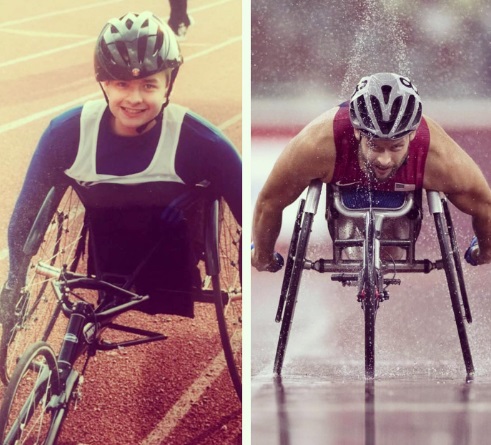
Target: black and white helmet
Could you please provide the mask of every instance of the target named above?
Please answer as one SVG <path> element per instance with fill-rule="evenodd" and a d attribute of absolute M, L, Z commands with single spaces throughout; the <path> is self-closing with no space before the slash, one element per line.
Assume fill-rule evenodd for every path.
<path fill-rule="evenodd" d="M 417 129 L 422 117 L 422 103 L 416 87 L 408 78 L 394 73 L 378 73 L 370 76 L 363 77 L 358 84 L 350 100 L 350 119 L 353 127 L 376 138 L 397 139 Z"/>
<path fill-rule="evenodd" d="M 94 58 L 95 73 L 97 81 L 114 80 L 130 80 L 142 78 L 152 75 L 170 68 L 173 69 L 173 77 L 177 76 L 177 71 L 183 60 L 176 37 L 171 28 L 151 12 L 146 11 L 139 14 L 135 13 L 129 13 L 119 18 L 114 18 L 108 21 L 101 32 L 97 40 Z"/>

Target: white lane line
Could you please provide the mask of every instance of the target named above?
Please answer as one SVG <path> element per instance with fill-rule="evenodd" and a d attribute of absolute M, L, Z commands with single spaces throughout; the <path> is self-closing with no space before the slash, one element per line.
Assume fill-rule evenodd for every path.
<path fill-rule="evenodd" d="M 0 63 L 0 68 L 2 68 L 24 62 L 43 57 L 59 52 L 65 51 L 80 46 L 95 42 L 96 38 L 94 37 L 73 44 L 55 48 L 15 59 Z M 38 18 L 76 11 L 82 9 L 86 9 L 90 7 L 103 5 L 100 3 L 98 4 L 88 5 L 84 7 L 76 8 L 69 10 L 55 12 L 36 17 Z M 234 0 L 223 0 L 199 8 L 195 8 L 194 11 L 196 12 L 214 7 Z M 22 23 L 30 20 L 22 20 L 21 20 L 0 24 L 0 28 L 2 28 L 12 24 Z M 115 0 L 112 2 L 120 1 L 122 0 Z M 190 13 L 194 12 L 190 9 Z"/>
<path fill-rule="evenodd" d="M 2 29 L 0 29 L 0 33 L 7 33 L 21 35 L 36 37 L 60 38 L 64 38 L 79 39 L 83 38 L 86 39 L 90 37 L 87 35 L 74 34 L 62 33 L 48 32 L 29 30 Z"/>
<path fill-rule="evenodd" d="M 242 36 L 240 34 L 239 36 L 233 37 L 215 46 L 211 47 L 207 49 L 193 54 L 189 56 L 184 58 L 185 62 L 193 59 L 199 57 L 203 56 L 220 49 L 224 47 L 234 43 L 239 42 L 242 40 Z"/>
<path fill-rule="evenodd" d="M 242 113 L 240 113 L 236 115 L 224 122 L 220 125 L 217 127 L 222 131 L 235 124 L 241 121 L 242 117 Z"/>
<path fill-rule="evenodd" d="M 58 106 L 53 107 L 46 110 L 35 113 L 28 116 L 0 126 L 0 134 L 4 133 L 30 123 L 37 120 L 80 104 L 86 101 L 100 96 L 101 92 L 96 92 Z M 240 40 L 242 36 L 238 36 L 230 39 L 225 42 L 212 47 L 207 50 L 196 53 L 186 58 L 187 61 L 189 61 L 203 56 L 215 51 L 217 51 L 228 45 L 232 44 Z"/>
<path fill-rule="evenodd" d="M 189 9 L 189 11 L 188 12 L 192 14 L 193 13 L 200 12 L 204 10 L 209 9 L 214 7 L 219 6 L 223 4 L 228 3 L 236 0 L 221 0 L 216 2 L 207 4 L 203 6 L 193 8 Z"/>
<path fill-rule="evenodd" d="M 21 19 L 13 20 L 6 22 L 0 23 L 0 28 L 2 28 L 20 24 L 44 19 L 45 18 L 76 12 L 87 9 L 100 7 L 108 4 L 121 2 L 124 0 L 105 0 L 105 1 L 77 7 L 63 10 L 59 10 L 34 16 L 28 17 Z"/>
<path fill-rule="evenodd" d="M 68 108 L 73 107 L 82 103 L 86 101 L 94 98 L 102 94 L 98 91 L 97 93 L 93 93 L 55 107 L 39 112 L 32 114 L 27 117 L 19 119 L 10 123 L 0 126 L 0 134 L 1 134 L 10 130 L 15 129 L 32 122 L 45 117 L 64 110 Z"/>
<path fill-rule="evenodd" d="M 71 49 L 85 45 L 89 43 L 94 43 L 97 38 L 89 38 L 73 44 L 67 45 L 36 53 L 31 55 L 25 56 L 15 59 L 10 60 L 2 63 L 0 63 L 0 68 L 17 64 L 23 62 L 43 57 L 63 51 Z"/>
<path fill-rule="evenodd" d="M 220 375 L 226 366 L 224 355 L 222 350 L 214 359 L 210 365 L 206 368 L 181 397 L 166 414 L 162 420 L 157 425 L 151 433 L 139 444 L 141 445 L 161 445 L 183 418 L 190 410 L 194 402 L 198 401 L 206 390 Z"/>
<path fill-rule="evenodd" d="M 86 45 L 86 44 L 95 42 L 97 38 L 89 38 L 78 42 L 60 47 L 55 48 L 15 59 L 0 63 L 0 68 L 2 68 L 24 62 L 43 57 L 67 50 Z M 200 56 L 205 55 L 216 50 L 220 48 L 236 42 L 241 41 L 242 36 L 236 36 L 226 41 L 215 47 L 212 47 L 187 57 L 186 60 L 192 60 L 192 59 Z"/>

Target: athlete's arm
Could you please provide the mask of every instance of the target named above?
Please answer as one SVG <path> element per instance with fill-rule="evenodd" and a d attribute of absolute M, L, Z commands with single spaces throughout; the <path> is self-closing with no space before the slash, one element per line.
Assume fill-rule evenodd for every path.
<path fill-rule="evenodd" d="M 278 159 L 258 197 L 255 207 L 253 221 L 253 238 L 254 248 L 252 254 L 252 265 L 259 271 L 267 270 L 274 261 L 275 244 L 279 235 L 282 223 L 282 213 L 285 208 L 296 200 L 313 179 L 319 179 L 329 183 L 333 176 L 335 159 L 335 151 L 333 135 L 333 117 L 336 110 L 331 110 L 317 118 L 290 141 Z"/>
<path fill-rule="evenodd" d="M 476 252 L 476 262 L 480 264 L 491 263 L 491 190 L 481 170 L 474 160 L 434 121 L 427 119 L 430 130 L 430 150 L 428 154 L 425 171 L 424 186 L 427 189 L 440 191 L 446 194 L 451 202 L 461 211 L 471 216 L 474 230 L 478 240 L 479 248 Z"/>
<path fill-rule="evenodd" d="M 60 118 L 50 124 L 41 137 L 27 171 L 21 191 L 17 199 L 8 229 L 9 260 L 10 264 L 8 282 L 9 287 L 14 287 L 19 280 L 23 280 L 24 271 L 20 266 L 24 257 L 23 246 L 39 210 L 49 190 L 55 185 L 62 187 L 68 187 L 68 179 L 63 173 L 65 169 L 69 167 L 75 158 L 78 141 L 78 134 L 74 134 L 71 130 L 67 132 L 59 130 Z M 70 149 L 75 143 L 75 151 Z M 68 113 L 62 116 L 67 117 Z"/>

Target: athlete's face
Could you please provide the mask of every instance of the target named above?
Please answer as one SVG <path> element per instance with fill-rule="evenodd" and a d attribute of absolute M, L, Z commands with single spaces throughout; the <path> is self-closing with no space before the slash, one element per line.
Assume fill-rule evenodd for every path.
<path fill-rule="evenodd" d="M 408 153 L 409 143 L 414 139 L 415 131 L 398 139 L 383 139 L 373 138 L 366 135 L 355 129 L 355 136 L 359 143 L 359 157 L 360 167 L 369 177 L 381 182 L 385 181 L 391 178 L 401 166 L 404 162 Z"/>
<path fill-rule="evenodd" d="M 138 134 L 136 130 L 138 127 L 148 122 L 152 121 L 145 130 L 146 131 L 150 130 L 156 123 L 152 120 L 157 116 L 166 98 L 170 79 L 169 73 L 162 72 L 145 78 L 127 81 L 121 81 L 115 80 L 103 82 L 103 87 L 107 96 L 110 110 L 113 116 L 112 124 L 113 130 L 116 134 L 124 136 L 134 136 Z"/>

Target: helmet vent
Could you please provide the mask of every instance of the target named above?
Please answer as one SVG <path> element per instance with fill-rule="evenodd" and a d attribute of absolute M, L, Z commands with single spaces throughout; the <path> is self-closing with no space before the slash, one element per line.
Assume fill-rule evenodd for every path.
<path fill-rule="evenodd" d="M 154 51 L 154 54 L 157 54 L 163 46 L 164 39 L 164 35 L 162 31 L 159 30 L 156 35 Z"/>
<path fill-rule="evenodd" d="M 385 104 L 388 104 L 390 96 L 391 90 L 392 92 L 392 87 L 389 85 L 383 85 L 381 88 L 383 95 L 383 99 Z"/>
<path fill-rule="evenodd" d="M 397 133 L 407 127 L 413 115 L 413 114 L 415 107 L 415 100 L 414 96 L 410 96 L 405 110 L 401 120 L 396 130 Z"/>
<path fill-rule="evenodd" d="M 375 129 L 374 125 L 368 113 L 367 107 L 366 104 L 365 99 L 362 95 L 357 98 L 357 107 L 359 111 L 364 126 L 371 129 Z"/>
<path fill-rule="evenodd" d="M 141 26 L 142 28 L 150 26 L 149 25 L 149 21 L 147 18 L 142 24 Z"/>
<path fill-rule="evenodd" d="M 375 119 L 378 124 L 379 127 L 383 134 L 388 134 L 392 126 L 390 120 L 388 121 L 383 120 L 383 115 L 380 103 L 378 99 L 375 96 L 371 95 L 370 100 L 374 115 L 375 115 Z"/>
<path fill-rule="evenodd" d="M 129 65 L 130 58 L 128 52 L 126 45 L 122 42 L 121 41 L 117 41 L 116 44 L 117 49 L 121 57 L 126 64 Z"/>
<path fill-rule="evenodd" d="M 129 18 L 128 18 L 125 23 L 125 25 L 129 31 L 132 27 L 134 22 Z"/>
<path fill-rule="evenodd" d="M 148 36 L 142 36 L 138 41 L 138 62 L 143 63 L 145 58 L 147 45 L 148 45 Z"/>

